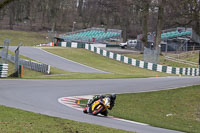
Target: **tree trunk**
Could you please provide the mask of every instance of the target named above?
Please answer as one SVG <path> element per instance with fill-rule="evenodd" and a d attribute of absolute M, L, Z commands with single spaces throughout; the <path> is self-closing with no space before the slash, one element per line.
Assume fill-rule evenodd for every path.
<path fill-rule="evenodd" d="M 156 35 L 155 46 L 156 50 L 158 50 L 159 52 L 161 45 L 161 36 L 163 24 L 164 12 L 164 8 L 166 1 L 167 0 L 161 0 L 160 3 L 158 13 L 158 17 L 156 31 Z"/>
<path fill-rule="evenodd" d="M 148 45 L 148 24 L 149 10 L 149 3 L 150 2 L 146 1 L 144 7 L 145 5 L 143 12 L 143 21 L 142 25 L 143 29 L 143 33 L 142 44 L 143 42 L 142 47 L 142 51 L 140 52 L 144 52 L 144 47 L 147 47 Z"/>
<path fill-rule="evenodd" d="M 83 0 L 79 0 L 78 9 L 79 16 L 83 17 L 82 16 L 82 10 L 83 4 Z"/>
<path fill-rule="evenodd" d="M 15 22 L 15 4 L 13 2 L 10 7 L 12 7 L 8 10 L 10 10 L 10 15 L 9 18 L 10 16 L 9 21 L 10 30 L 13 30 L 13 26 Z"/>

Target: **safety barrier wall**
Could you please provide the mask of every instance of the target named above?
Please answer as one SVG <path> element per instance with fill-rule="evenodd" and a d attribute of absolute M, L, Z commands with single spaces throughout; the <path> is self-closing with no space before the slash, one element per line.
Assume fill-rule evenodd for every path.
<path fill-rule="evenodd" d="M 8 64 L 0 64 L 0 78 L 7 77 L 8 71 Z"/>
<path fill-rule="evenodd" d="M 161 65 L 159 64 L 155 64 L 138 60 L 134 59 L 111 52 L 104 50 L 100 48 L 94 46 L 90 44 L 83 44 L 85 45 L 78 43 L 74 43 L 76 42 L 69 44 L 71 43 L 62 42 L 61 45 L 63 47 L 84 48 L 88 50 L 103 56 L 106 57 L 119 61 L 124 62 L 122 63 L 130 64 L 130 65 L 142 68 L 159 72 L 162 72 L 170 74 L 186 75 L 195 76 L 199 76 L 199 69 L 197 68 L 183 68 L 168 66 Z"/>
<path fill-rule="evenodd" d="M 32 61 L 27 60 L 23 59 L 19 59 L 19 65 L 23 65 L 24 68 L 26 68 L 36 71 L 48 74 L 50 73 L 50 65 L 43 64 Z M 13 63 L 15 63 L 15 56 L 13 56 L 9 54 L 8 56 L 8 60 Z"/>

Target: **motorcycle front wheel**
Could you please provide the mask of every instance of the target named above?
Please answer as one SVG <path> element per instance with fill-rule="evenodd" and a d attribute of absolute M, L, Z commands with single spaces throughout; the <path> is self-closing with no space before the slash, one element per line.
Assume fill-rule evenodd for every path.
<path fill-rule="evenodd" d="M 104 110 L 104 106 L 100 105 L 98 105 L 102 107 L 96 108 L 99 106 L 96 107 L 92 113 L 94 115 L 96 115 L 100 113 Z"/>

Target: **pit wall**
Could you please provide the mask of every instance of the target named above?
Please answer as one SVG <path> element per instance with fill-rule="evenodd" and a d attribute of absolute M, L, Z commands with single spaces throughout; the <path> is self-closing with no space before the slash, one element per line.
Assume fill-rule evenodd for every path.
<path fill-rule="evenodd" d="M 150 70 L 154 71 L 167 73 L 170 74 L 184 75 L 193 76 L 199 76 L 199 69 L 197 68 L 183 68 L 168 66 L 161 65 L 159 64 L 155 64 L 138 60 L 134 59 L 111 52 L 104 50 L 100 48 L 96 47 L 91 44 L 80 43 L 74 42 L 61 42 L 60 45 L 62 47 L 80 48 L 83 48 L 98 54 L 102 56 L 107 57 L 111 59 L 119 61 L 124 63 L 127 64 L 141 68 Z"/>

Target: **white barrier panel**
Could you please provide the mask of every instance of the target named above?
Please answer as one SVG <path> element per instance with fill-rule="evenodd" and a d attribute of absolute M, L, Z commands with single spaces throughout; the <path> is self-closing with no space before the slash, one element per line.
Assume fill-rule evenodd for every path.
<path fill-rule="evenodd" d="M 62 47 L 66 47 L 67 46 L 67 42 L 62 42 L 61 45 Z"/>
<path fill-rule="evenodd" d="M 132 65 L 135 66 L 136 66 L 136 60 L 134 59 L 132 59 Z"/>
<path fill-rule="evenodd" d="M 72 42 L 71 45 L 72 48 L 77 48 L 78 43 L 74 42 Z"/>
<path fill-rule="evenodd" d="M 128 65 L 128 57 L 124 57 L 124 63 L 127 63 Z"/>
<path fill-rule="evenodd" d="M 157 65 L 157 70 L 158 72 L 162 72 L 162 65 Z"/>

